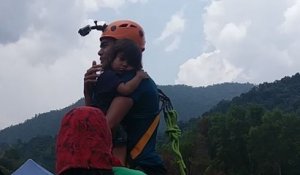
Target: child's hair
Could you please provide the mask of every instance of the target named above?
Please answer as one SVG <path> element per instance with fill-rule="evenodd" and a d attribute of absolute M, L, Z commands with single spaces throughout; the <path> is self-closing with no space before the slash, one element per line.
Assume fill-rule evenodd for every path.
<path fill-rule="evenodd" d="M 127 61 L 128 65 L 132 66 L 135 70 L 139 70 L 142 69 L 142 52 L 135 42 L 129 39 L 120 39 L 115 41 L 114 45 L 113 45 L 105 56 L 107 58 L 103 58 L 106 59 L 106 60 L 103 65 L 102 64 L 103 69 L 111 68 L 111 65 L 114 60 L 117 56 L 119 54 L 121 54 L 121 57 L 125 59 Z"/>

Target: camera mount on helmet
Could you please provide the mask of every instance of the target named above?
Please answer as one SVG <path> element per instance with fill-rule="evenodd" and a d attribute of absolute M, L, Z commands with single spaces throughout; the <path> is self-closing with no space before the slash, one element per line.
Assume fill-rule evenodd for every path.
<path fill-rule="evenodd" d="M 85 36 L 89 34 L 91 30 L 95 30 L 94 29 L 101 31 L 104 31 L 107 26 L 108 25 L 104 23 L 103 25 L 98 25 L 96 20 L 94 21 L 95 25 L 96 26 L 92 26 L 88 25 L 79 29 L 78 33 L 82 36 Z"/>

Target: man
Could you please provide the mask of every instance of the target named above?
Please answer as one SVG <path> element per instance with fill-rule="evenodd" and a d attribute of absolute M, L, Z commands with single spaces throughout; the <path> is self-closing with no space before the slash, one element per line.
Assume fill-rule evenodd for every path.
<path fill-rule="evenodd" d="M 130 96 L 119 96 L 115 97 L 109 109 L 108 109 L 106 117 L 111 130 L 121 123 L 124 127 L 127 134 L 127 164 L 132 168 L 141 170 L 150 175 L 164 175 L 166 172 L 162 160 L 155 149 L 156 144 L 157 126 L 156 127 L 148 141 L 140 152 L 134 156 L 130 155 L 132 150 L 143 136 L 156 118 L 159 112 L 159 103 L 157 87 L 153 80 L 150 78 L 142 81 L 136 90 Z M 114 45 L 114 41 L 118 39 L 132 39 L 144 52 L 145 48 L 145 41 L 144 32 L 141 26 L 133 21 L 125 20 L 120 20 L 110 23 L 104 30 L 100 38 L 100 49 L 98 53 L 101 61 L 103 55 Z M 92 97 L 93 89 L 98 77 L 97 72 L 101 70 L 101 65 L 97 65 L 94 60 L 92 67 L 86 71 L 84 79 L 84 90 L 85 102 L 88 107 L 92 104 Z M 129 80 L 135 75 L 127 76 L 122 77 L 125 82 Z M 121 150 L 115 149 L 114 154 L 125 152 Z M 115 155 L 118 157 L 122 157 L 122 155 Z M 119 110 L 109 110 L 113 108 Z"/>

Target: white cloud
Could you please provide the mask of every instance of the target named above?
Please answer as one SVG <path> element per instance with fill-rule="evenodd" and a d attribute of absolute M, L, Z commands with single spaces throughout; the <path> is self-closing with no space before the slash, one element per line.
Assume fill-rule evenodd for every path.
<path fill-rule="evenodd" d="M 32 0 L 22 1 L 2 0 L 0 8 L 0 18 L 1 22 L 0 33 L 0 55 L 1 59 L 0 70 L 0 94 L 1 98 L 0 103 L 1 108 L 0 113 L 0 129 L 10 125 L 22 122 L 27 118 L 33 117 L 35 114 L 49 111 L 53 109 L 58 109 L 70 105 L 83 96 L 83 76 L 86 69 L 90 67 L 92 60 L 100 61 L 97 54 L 99 47 L 99 32 L 92 32 L 87 36 L 83 38 L 77 34 L 78 29 L 88 23 L 92 25 L 89 14 L 99 13 L 99 8 L 111 8 L 115 12 L 123 6 L 134 3 L 146 3 L 147 0 L 72 0 L 65 1 L 55 0 L 50 1 L 44 0 Z"/>
<path fill-rule="evenodd" d="M 32 117 L 33 114 L 45 112 L 54 109 L 58 109 L 74 102 L 82 97 L 83 78 L 82 78 L 85 71 L 90 65 L 92 60 L 87 58 L 92 57 L 98 60 L 95 52 L 97 49 L 97 45 L 92 45 L 90 44 L 98 41 L 92 41 L 87 38 L 84 42 L 78 44 L 82 47 L 79 49 L 68 50 L 64 53 L 59 55 L 54 53 L 50 56 L 51 49 L 49 50 L 43 47 L 39 49 L 39 46 L 44 44 L 38 40 L 32 40 L 28 39 L 22 39 L 17 43 L 6 45 L 1 45 L 0 49 L 1 57 L 10 58 L 2 60 L 0 67 L 0 82 L 1 80 L 0 93 L 1 99 L 0 106 L 6 109 L 0 111 L 1 120 L 0 124 L 0 128 L 13 124 L 23 122 L 25 117 Z"/>
<path fill-rule="evenodd" d="M 169 52 L 174 50 L 178 48 L 180 44 L 181 38 L 180 34 L 181 35 L 184 31 L 185 27 L 185 20 L 183 17 L 183 12 L 181 11 L 179 11 L 171 17 L 170 21 L 167 22 L 165 27 L 161 34 L 156 40 L 156 42 L 159 42 L 167 40 L 171 40 L 171 43 L 168 43 L 165 49 L 165 51 Z"/>
<path fill-rule="evenodd" d="M 233 23 L 229 23 L 224 26 L 225 27 L 221 30 L 220 34 L 219 39 L 221 42 L 232 42 L 236 41 L 237 42 L 241 40 L 245 37 L 246 37 L 247 31 L 247 26 L 249 25 L 248 23 L 239 25 L 237 25 Z"/>
<path fill-rule="evenodd" d="M 216 35 L 214 34 L 219 33 L 218 29 L 219 30 L 221 23 L 218 21 L 216 20 L 218 19 L 222 16 L 226 14 L 223 13 L 225 13 L 223 7 L 223 1 L 212 1 L 212 3 L 207 7 L 206 8 L 206 12 L 204 15 L 204 20 L 205 24 L 204 31 L 206 39 L 206 40 L 211 42 L 215 40 Z"/>
<path fill-rule="evenodd" d="M 200 86 L 228 81 L 259 83 L 266 81 L 273 81 L 300 71 L 300 58 L 299 46 L 300 37 L 299 33 L 300 29 L 300 12 L 299 14 L 300 2 L 293 0 L 289 1 L 285 0 L 271 2 L 258 0 L 246 1 L 233 0 L 221 1 L 213 0 L 207 7 L 203 15 L 204 25 L 204 32 L 207 44 L 206 44 L 219 51 L 218 54 L 211 52 L 209 57 L 214 57 L 208 62 L 206 54 L 203 54 L 196 59 L 189 60 L 181 65 L 176 82 L 188 84 L 196 86 Z M 212 71 L 215 66 L 221 69 Z M 225 70 L 229 70 L 229 75 L 227 75 Z M 208 80 L 204 80 L 206 75 Z M 204 51 L 209 53 L 211 51 Z"/>
<path fill-rule="evenodd" d="M 178 74 L 178 79 L 176 80 L 176 84 L 184 84 L 192 86 L 205 86 L 225 82 L 231 81 L 237 78 L 237 76 L 243 71 L 235 67 L 225 59 L 222 59 L 219 51 L 215 51 L 210 53 L 205 53 L 198 57 L 194 59 L 190 59 L 182 65 L 180 66 L 180 70 Z"/>
<path fill-rule="evenodd" d="M 164 40 L 169 37 L 176 35 L 177 35 L 183 32 L 185 27 L 185 19 L 183 17 L 182 11 L 178 12 L 172 16 L 170 21 L 168 22 L 167 23 L 159 38 L 157 39 L 160 41 Z"/>
<path fill-rule="evenodd" d="M 288 7 L 284 13 L 284 21 L 282 25 L 280 26 L 281 30 L 285 33 L 298 33 L 300 30 L 300 1 L 294 1 L 294 3 L 289 7 Z"/>
<path fill-rule="evenodd" d="M 147 3 L 149 1 L 147 0 L 129 0 L 129 2 L 136 3 L 140 2 L 143 3 Z"/>
<path fill-rule="evenodd" d="M 15 9 L 10 11 L 2 7 L 0 16 L 9 16 L 11 17 L 3 20 L 3 24 L 8 24 L 0 27 L 0 51 L 1 55 L 0 74 L 0 94 L 1 98 L 0 103 L 1 109 L 0 114 L 1 118 L 0 125 L 0 129 L 9 125 L 23 122 L 25 118 L 33 117 L 37 113 L 46 112 L 53 109 L 58 109 L 71 104 L 83 96 L 82 89 L 83 83 L 81 78 L 86 70 L 90 65 L 93 59 L 98 60 L 97 51 L 99 47 L 96 43 L 98 43 L 98 32 L 92 33 L 83 39 L 77 33 L 78 29 L 86 17 L 86 10 L 80 1 L 68 1 L 64 2 L 52 1 L 35 1 L 33 0 L 27 3 L 14 4 L 14 1 L 6 1 L 4 7 L 9 7 L 13 6 Z M 20 9 L 20 14 L 15 12 L 16 9 Z M 22 24 L 19 26 L 14 26 L 14 24 Z M 8 31 L 9 35 L 3 35 Z"/>
<path fill-rule="evenodd" d="M 89 10 L 91 11 L 95 11 L 99 9 L 100 8 L 109 8 L 113 9 L 117 11 L 128 2 L 133 3 L 146 3 L 149 1 L 147 0 L 84 0 L 83 2 L 85 7 Z"/>
<path fill-rule="evenodd" d="M 111 8 L 116 10 L 118 9 L 125 4 L 126 0 L 84 0 L 84 4 L 87 9 L 94 11 L 98 10 L 100 8 Z"/>
<path fill-rule="evenodd" d="M 165 49 L 166 52 L 170 52 L 177 49 L 179 46 L 181 38 L 177 36 L 173 39 L 173 40 Z"/>

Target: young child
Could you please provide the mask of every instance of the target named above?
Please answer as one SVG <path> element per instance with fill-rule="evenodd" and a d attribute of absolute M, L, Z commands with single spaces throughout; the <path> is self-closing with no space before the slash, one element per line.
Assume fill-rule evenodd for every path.
<path fill-rule="evenodd" d="M 132 40 L 126 39 L 119 39 L 121 40 L 116 40 L 114 45 L 105 55 L 101 56 L 102 67 L 102 71 L 99 76 L 92 96 L 92 105 L 102 110 L 106 114 L 109 107 L 114 97 L 119 94 L 124 95 L 130 95 L 138 86 L 141 81 L 146 78 L 149 78 L 146 72 L 142 71 L 142 53 L 140 49 Z M 118 127 L 113 129 L 113 143 L 114 147 L 119 149 L 113 149 L 114 155 L 120 159 L 123 165 L 125 164 L 126 156 L 126 147 L 127 137 L 126 133 L 120 125 Z M 126 82 L 123 82 L 121 77 L 134 71 L 136 74 L 132 79 Z M 110 108 L 110 111 L 117 110 L 117 109 Z"/>
<path fill-rule="evenodd" d="M 119 94 L 124 95 L 128 95 L 134 91 L 142 80 L 148 77 L 147 73 L 142 70 L 142 64 L 141 62 L 142 58 L 142 54 L 140 49 L 132 40 L 126 39 L 119 39 L 121 40 L 116 40 L 114 45 L 106 54 L 101 57 L 102 67 L 102 71 L 99 76 L 94 90 L 92 96 L 92 105 L 101 109 L 105 113 L 106 113 L 114 97 Z M 122 75 L 134 71 L 137 73 L 131 80 L 127 82 L 123 82 L 121 78 Z"/>

